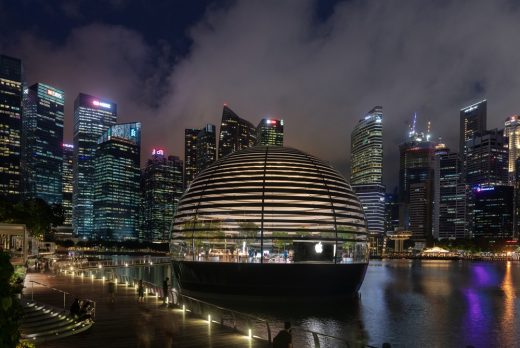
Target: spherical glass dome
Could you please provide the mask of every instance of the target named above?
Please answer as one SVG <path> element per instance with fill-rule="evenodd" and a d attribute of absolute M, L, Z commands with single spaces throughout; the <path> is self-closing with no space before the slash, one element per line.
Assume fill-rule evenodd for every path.
<path fill-rule="evenodd" d="M 171 250 L 175 258 L 194 261 L 243 262 L 330 262 L 334 263 L 357 262 L 367 262 L 368 255 L 366 221 L 359 201 L 350 186 L 340 174 L 328 164 L 315 157 L 292 148 L 273 146 L 258 146 L 233 153 L 219 160 L 203 171 L 196 177 L 179 202 L 173 224 Z"/>

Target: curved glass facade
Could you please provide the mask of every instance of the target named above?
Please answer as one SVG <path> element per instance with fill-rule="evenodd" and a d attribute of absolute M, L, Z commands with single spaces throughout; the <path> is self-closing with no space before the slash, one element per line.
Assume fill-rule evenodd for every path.
<path fill-rule="evenodd" d="M 233 153 L 221 159 L 200 173 L 192 183 L 181 199 L 173 223 L 171 250 L 176 259 L 196 261 L 243 262 L 326 262 L 330 263 L 367 262 L 367 229 L 363 211 L 358 199 L 342 176 L 329 165 L 317 158 L 291 148 L 275 146 L 258 146 Z"/>

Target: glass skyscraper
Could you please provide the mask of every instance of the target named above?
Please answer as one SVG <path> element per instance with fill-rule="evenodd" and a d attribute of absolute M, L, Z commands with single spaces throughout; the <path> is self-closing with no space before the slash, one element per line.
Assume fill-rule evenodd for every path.
<path fill-rule="evenodd" d="M 98 143 L 94 161 L 94 188 L 93 211 L 94 230 L 93 234 L 95 238 L 110 240 L 124 240 L 137 238 L 138 223 L 140 202 L 140 149 L 141 123 L 127 123 L 112 126 L 107 129 L 100 138 Z"/>
<path fill-rule="evenodd" d="M 460 124 L 459 147 L 459 153 L 464 163 L 467 150 L 466 149 L 466 142 L 470 140 L 475 133 L 482 133 L 486 131 L 487 113 L 487 102 L 485 99 L 474 104 L 465 107 L 460 110 Z"/>
<path fill-rule="evenodd" d="M 516 161 L 520 156 L 520 116 L 514 115 L 507 118 L 505 122 L 504 134 L 508 139 L 508 145 L 509 155 L 508 162 L 509 184 L 514 186 L 516 179 Z"/>
<path fill-rule="evenodd" d="M 152 155 L 143 171 L 143 175 L 144 219 L 144 239 L 154 241 L 168 241 L 170 237 L 170 230 L 176 207 L 183 193 L 183 162 L 176 156 L 166 156 L 164 150 L 160 149 L 154 149 Z"/>
<path fill-rule="evenodd" d="M 63 164 L 63 138 L 64 116 L 64 94 L 62 90 L 53 87 L 42 83 L 37 83 L 28 88 L 24 93 L 24 106 L 22 122 L 22 158 L 21 162 L 23 191 L 24 199 L 39 198 L 50 204 L 62 204 L 63 198 L 62 190 Z"/>
<path fill-rule="evenodd" d="M 357 195 L 363 207 L 368 225 L 369 236 L 376 237 L 381 237 L 385 232 L 385 188 L 382 184 L 383 162 L 383 128 L 382 124 L 383 116 L 382 107 L 376 106 L 365 115 L 356 125 L 351 135 L 351 171 L 350 182 L 353 190 Z"/>
<path fill-rule="evenodd" d="M 218 158 L 221 158 L 234 152 L 245 148 L 254 146 L 256 142 L 256 128 L 248 121 L 241 118 L 225 104 L 224 104 L 220 129 L 219 142 L 219 151 Z"/>
<path fill-rule="evenodd" d="M 90 238 L 94 230 L 93 211 L 94 189 L 94 160 L 99 139 L 108 128 L 116 123 L 117 115 L 117 105 L 109 101 L 88 95 L 84 94 L 79 94 L 75 101 L 74 110 L 74 123 L 73 134 L 74 156 L 74 176 L 73 199 L 73 224 L 74 232 L 77 236 L 85 239 Z"/>
<path fill-rule="evenodd" d="M 216 127 L 212 124 L 208 124 L 197 134 L 196 145 L 196 153 L 197 173 L 201 171 L 207 167 L 211 164 L 216 161 L 217 157 L 216 138 Z"/>
<path fill-rule="evenodd" d="M 266 146 L 272 145 L 279 146 L 283 146 L 284 138 L 284 121 L 276 119 L 269 118 L 265 118 L 261 120 L 256 129 L 257 133 L 257 145 Z"/>
<path fill-rule="evenodd" d="M 196 162 L 197 154 L 197 136 L 201 130 L 199 129 L 185 129 L 185 144 L 184 142 L 185 153 L 184 160 L 185 158 L 184 175 L 184 187 L 186 188 L 190 185 L 194 178 L 197 172 L 197 160 Z"/>
<path fill-rule="evenodd" d="M 21 171 L 20 167 L 21 153 L 21 135 L 22 125 L 21 121 L 22 111 L 22 64 L 20 59 L 0 55 L 0 197 L 12 202 L 16 202 L 20 199 L 21 187 Z"/>
<path fill-rule="evenodd" d="M 72 224 L 72 207 L 73 185 L 73 164 L 74 146 L 71 144 L 67 144 L 63 143 L 63 176 L 62 181 L 63 201 L 62 205 L 64 210 L 64 217 L 65 215 L 64 225 L 71 226 Z"/>

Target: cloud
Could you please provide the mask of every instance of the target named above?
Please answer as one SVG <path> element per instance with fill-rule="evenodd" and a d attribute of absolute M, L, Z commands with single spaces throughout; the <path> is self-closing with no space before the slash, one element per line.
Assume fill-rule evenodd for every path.
<path fill-rule="evenodd" d="M 391 190 L 397 182 L 398 144 L 403 141 L 411 115 L 417 110 L 420 127 L 431 119 L 434 136 L 442 136 L 455 151 L 458 145 L 459 108 L 483 97 L 488 98 L 488 128 L 502 127 L 506 117 L 519 111 L 520 62 L 516 35 L 520 31 L 519 8 L 509 1 L 463 0 L 421 1 L 403 0 L 338 2 L 326 19 L 317 15 L 318 1 L 251 1 L 227 2 L 225 7 L 209 6 L 203 19 L 188 31 L 192 44 L 187 55 L 175 57 L 164 37 L 148 43 L 132 28 L 95 23 L 74 29 L 60 45 L 55 45 L 33 33 L 22 34 L 16 44 L 4 49 L 23 58 L 30 82 L 45 81 L 64 89 L 70 101 L 67 106 L 68 127 L 67 134 L 70 139 L 72 101 L 79 91 L 110 98 L 118 103 L 121 121 L 139 120 L 143 122 L 143 150 L 146 154 L 153 146 L 165 146 L 171 154 L 183 155 L 183 129 L 189 127 L 201 127 L 207 122 L 219 124 L 222 105 L 225 101 L 240 115 L 254 123 L 267 115 L 285 118 L 286 144 L 311 153 L 331 162 L 347 173 L 350 151 L 350 134 L 357 121 L 375 105 L 383 105 L 384 111 L 385 181 Z"/>
<path fill-rule="evenodd" d="M 193 45 L 190 55 L 178 64 L 170 77 L 172 94 L 163 101 L 172 115 L 172 124 L 199 126 L 205 121 L 219 122 L 219 104 L 226 101 L 241 115 L 255 122 L 265 115 L 279 115 L 286 120 L 286 144 L 307 151 L 332 162 L 345 170 L 350 151 L 350 133 L 356 122 L 374 105 L 383 105 L 385 115 L 385 181 L 391 186 L 395 185 L 397 177 L 398 144 L 404 140 L 406 124 L 416 110 L 423 128 L 431 119 L 435 136 L 442 136 L 453 149 L 458 149 L 459 108 L 484 96 L 489 99 L 488 121 L 489 127 L 503 127 L 503 119 L 520 108 L 517 98 L 520 80 L 520 60 L 515 38 L 519 31 L 518 10 L 505 1 L 354 1 L 338 3 L 329 17 L 323 20 L 315 16 L 315 1 L 242 1 L 229 8 L 210 11 L 203 21 L 191 30 Z"/>

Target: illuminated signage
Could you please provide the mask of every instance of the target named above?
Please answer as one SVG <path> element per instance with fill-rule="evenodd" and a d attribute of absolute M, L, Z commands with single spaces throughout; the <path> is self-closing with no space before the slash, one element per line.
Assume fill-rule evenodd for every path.
<path fill-rule="evenodd" d="M 63 146 L 64 148 L 68 148 L 72 149 L 75 147 L 71 144 L 68 144 L 64 143 Z"/>
<path fill-rule="evenodd" d="M 101 107 L 110 109 L 111 108 L 111 104 L 105 102 L 101 102 L 97 100 L 92 101 L 93 105 L 97 106 L 101 106 Z"/>
<path fill-rule="evenodd" d="M 162 149 L 158 149 L 154 148 L 152 151 L 152 155 L 157 155 L 164 156 L 164 150 Z"/>
<path fill-rule="evenodd" d="M 134 128 L 132 128 L 130 132 L 130 136 L 133 137 L 134 137 L 138 134 L 136 134 L 136 129 Z"/>
<path fill-rule="evenodd" d="M 62 93 L 60 93 L 50 89 L 47 89 L 47 94 L 54 97 L 61 99 L 63 98 L 63 97 Z"/>
<path fill-rule="evenodd" d="M 494 191 L 495 188 L 492 186 L 477 186 L 473 188 L 476 192 L 493 191 Z"/>

